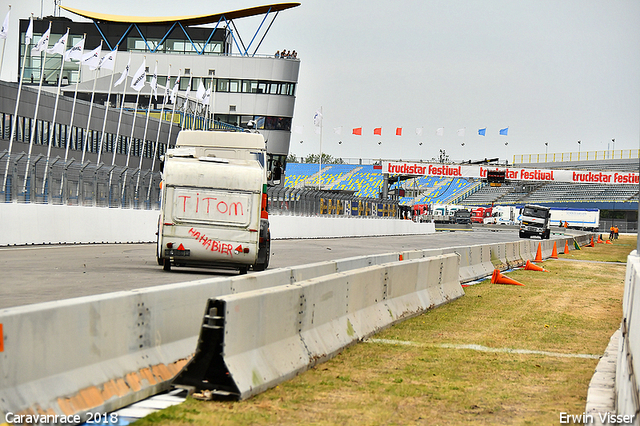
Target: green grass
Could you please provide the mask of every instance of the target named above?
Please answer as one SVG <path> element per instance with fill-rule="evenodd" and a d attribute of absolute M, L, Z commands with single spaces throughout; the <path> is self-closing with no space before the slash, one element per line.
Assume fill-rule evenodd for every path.
<path fill-rule="evenodd" d="M 396 340 L 413 344 L 360 343 L 345 350 L 335 358 L 249 400 L 238 402 L 201 402 L 189 398 L 185 403 L 150 415 L 135 425 L 308 425 L 381 425 L 407 425 L 508 424 L 521 425 L 558 424 L 560 411 L 578 415 L 584 411 L 588 385 L 598 360 L 533 354 L 498 353 L 442 347 L 445 345 L 481 345 L 492 348 L 510 348 L 574 354 L 602 354 L 610 337 L 619 326 L 625 271 L 624 265 L 550 260 L 543 263 L 549 273 L 519 270 L 506 274 L 526 286 L 492 285 L 488 281 L 466 288 L 464 297 L 383 331 L 374 338 Z M 636 247 L 635 237 L 622 236 L 612 245 L 600 244 L 559 257 L 565 259 L 625 262 L 627 254 Z"/>

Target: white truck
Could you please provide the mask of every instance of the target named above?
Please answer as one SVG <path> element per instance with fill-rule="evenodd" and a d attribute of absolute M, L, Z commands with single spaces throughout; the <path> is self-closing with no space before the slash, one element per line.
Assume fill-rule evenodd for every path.
<path fill-rule="evenodd" d="M 518 209 L 514 206 L 493 206 L 491 217 L 484 218 L 484 224 L 489 224 L 514 225 L 518 223 Z"/>
<path fill-rule="evenodd" d="M 251 267 L 255 271 L 265 270 L 268 266 L 270 255 L 270 235 L 267 208 L 267 197 L 266 146 L 263 136 L 257 133 L 213 131 L 183 131 L 179 133 L 175 148 L 166 151 L 162 168 L 162 195 L 157 244 L 157 261 L 167 272 L 174 266 L 217 267 L 238 269 L 242 275 Z"/>
<path fill-rule="evenodd" d="M 564 208 L 552 208 L 550 221 L 551 225 L 563 227 L 565 222 L 568 223 L 567 228 L 578 229 L 593 231 L 597 231 L 599 227 L 599 217 L 600 213 L 599 209 L 586 209 Z"/>
<path fill-rule="evenodd" d="M 521 217 L 521 221 L 519 231 L 519 238 L 529 238 L 532 236 L 538 236 L 542 239 L 549 239 L 551 231 L 550 228 L 550 208 L 544 206 L 528 204 L 522 208 L 520 219 Z"/>

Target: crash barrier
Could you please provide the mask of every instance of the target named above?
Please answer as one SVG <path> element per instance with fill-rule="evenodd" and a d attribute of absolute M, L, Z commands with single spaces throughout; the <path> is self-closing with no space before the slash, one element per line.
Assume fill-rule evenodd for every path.
<path fill-rule="evenodd" d="M 211 391 L 215 396 L 234 399 L 244 399 L 270 388 L 332 357 L 345 348 L 392 324 L 464 295 L 457 273 L 458 257 L 453 254 L 373 266 L 359 270 L 329 275 L 290 285 L 209 299 L 200 333 L 199 344 L 194 357 L 173 382 L 175 386 Z"/>
<path fill-rule="evenodd" d="M 63 415 L 111 411 L 168 388 L 170 381 L 191 356 L 196 346 L 199 327 L 202 322 L 202 307 L 209 298 L 291 284 L 327 275 L 346 272 L 397 261 L 406 262 L 439 255 L 447 250 L 458 259 L 454 273 L 443 269 L 442 274 L 459 274 L 455 282 L 466 281 L 483 272 L 467 262 L 484 261 L 486 270 L 491 257 L 484 248 L 478 252 L 479 246 L 429 250 L 415 250 L 345 259 L 273 270 L 231 278 L 215 278 L 148 288 L 5 309 L 0 312 L 0 416 L 4 420 L 6 413 L 49 413 Z M 582 245 L 589 240 L 589 235 L 577 237 Z M 468 256 L 460 254 L 465 250 L 472 250 Z M 359 302 L 352 296 L 352 308 Z M 392 299 L 393 292 L 387 291 L 387 299 Z M 386 282 L 395 289 L 398 284 Z M 520 242 L 511 243 L 520 249 Z M 524 244 L 531 251 L 533 244 Z"/>
<path fill-rule="evenodd" d="M 623 300 L 623 315 L 621 323 L 621 329 L 620 344 L 618 352 L 615 380 L 615 402 L 618 415 L 634 415 L 632 424 L 636 425 L 640 423 L 637 415 L 640 411 L 640 316 L 635 314 L 635 306 L 640 306 L 640 257 L 635 249 L 627 258 L 625 286 Z"/>
<path fill-rule="evenodd" d="M 191 356 L 196 345 L 203 303 L 210 297 L 290 284 L 324 275 L 358 269 L 399 260 L 398 252 L 373 256 L 364 256 L 273 270 L 230 278 L 216 278 L 58 301 L 0 310 L 0 418 L 4 420 L 7 413 L 22 414 L 47 413 L 61 415 L 79 414 L 86 421 L 86 413 L 109 412 L 169 388 L 170 381 Z"/>
<path fill-rule="evenodd" d="M 159 215 L 158 210 L 145 210 L 41 204 L 0 203 L 0 246 L 38 244 L 126 243 L 155 242 Z M 393 219 L 381 220 L 369 218 L 337 218 L 270 215 L 272 239 L 298 238 L 321 238 L 355 236 L 401 235 L 435 233 L 434 224 L 420 224 L 407 220 Z"/>

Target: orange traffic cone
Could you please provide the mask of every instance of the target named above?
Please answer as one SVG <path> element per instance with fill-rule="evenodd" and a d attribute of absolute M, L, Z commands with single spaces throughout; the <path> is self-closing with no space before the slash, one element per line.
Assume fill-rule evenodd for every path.
<path fill-rule="evenodd" d="M 567 254 L 569 253 L 569 249 L 568 240 L 566 240 L 565 243 L 564 253 L 562 254 Z"/>
<path fill-rule="evenodd" d="M 587 245 L 590 247 L 595 247 L 594 240 L 593 236 L 591 236 L 591 240 L 589 244 Z"/>
<path fill-rule="evenodd" d="M 612 244 L 611 240 L 607 240 L 606 239 L 605 244 Z"/>
<path fill-rule="evenodd" d="M 539 243 L 536 255 L 534 262 L 542 262 L 543 260 L 542 258 L 541 243 Z"/>
<path fill-rule="evenodd" d="M 549 256 L 553 259 L 558 259 L 558 257 L 556 241 L 554 241 L 554 243 L 551 256 Z"/>
<path fill-rule="evenodd" d="M 600 233 L 598 236 L 597 243 L 604 243 L 604 240 L 603 242 L 602 237 Z"/>
<path fill-rule="evenodd" d="M 525 265 L 524 269 L 527 270 L 537 271 L 544 272 L 549 272 L 549 271 L 533 263 L 531 263 L 528 259 L 527 262 Z"/>
<path fill-rule="evenodd" d="M 516 281 L 501 274 L 500 270 L 496 269 L 494 269 L 494 271 L 492 275 L 491 282 L 493 284 L 505 284 L 523 286 L 525 285 Z"/>

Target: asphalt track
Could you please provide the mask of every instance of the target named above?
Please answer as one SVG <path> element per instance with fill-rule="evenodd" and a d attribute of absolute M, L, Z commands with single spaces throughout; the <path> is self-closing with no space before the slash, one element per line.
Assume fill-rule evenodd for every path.
<path fill-rule="evenodd" d="M 234 271 L 182 268 L 174 267 L 171 272 L 165 272 L 157 263 L 155 257 L 155 244 L 103 244 L 99 245 L 74 245 L 7 247 L 0 248 L 0 309 L 91 295 L 142 288 L 164 284 L 177 283 L 218 276 L 228 276 L 237 275 Z M 272 240 L 270 269 L 366 255 L 379 254 L 404 250 L 468 246 L 478 244 L 515 241 L 519 239 L 517 230 L 494 231 L 475 229 L 471 231 L 446 232 L 424 235 L 322 239 Z"/>

